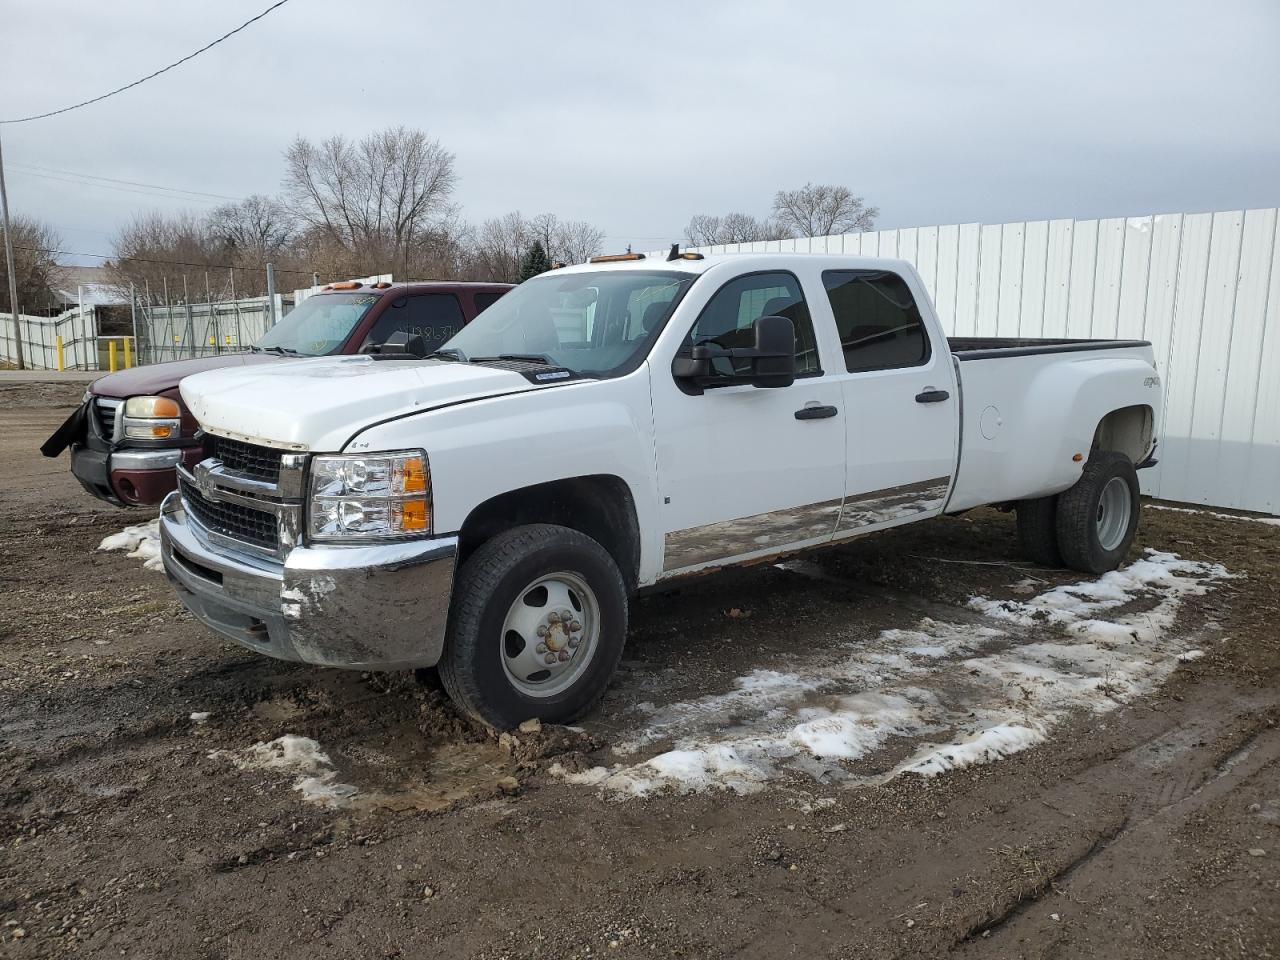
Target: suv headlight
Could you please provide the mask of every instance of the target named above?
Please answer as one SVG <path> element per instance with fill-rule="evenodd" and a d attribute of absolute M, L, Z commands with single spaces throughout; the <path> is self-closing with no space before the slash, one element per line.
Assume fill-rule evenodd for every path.
<path fill-rule="evenodd" d="M 180 431 L 180 422 L 181 411 L 176 401 L 165 397 L 155 396 L 128 397 L 124 406 L 124 435 L 126 439 L 149 440 L 164 440 L 177 437 Z"/>
<path fill-rule="evenodd" d="M 316 541 L 359 541 L 429 535 L 432 528 L 431 498 L 428 462 L 424 451 L 402 451 L 369 455 L 318 455 L 311 462 L 308 526 L 310 538 Z"/>

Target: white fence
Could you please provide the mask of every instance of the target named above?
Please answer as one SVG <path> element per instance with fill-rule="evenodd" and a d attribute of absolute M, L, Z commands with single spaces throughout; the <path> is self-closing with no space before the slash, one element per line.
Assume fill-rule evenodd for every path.
<path fill-rule="evenodd" d="M 136 310 L 136 326 L 139 343 L 139 362 L 152 363 L 241 351 L 258 340 L 288 310 L 284 298 L 276 294 L 273 319 L 271 300 L 266 297 L 244 298 L 232 301 L 149 306 L 138 304 Z"/>
<path fill-rule="evenodd" d="M 24 361 L 27 368 L 57 370 L 57 338 L 62 337 L 65 368 L 97 369 L 98 365 L 97 324 L 94 307 L 85 307 L 83 317 L 77 306 L 55 317 L 20 315 Z M 0 361 L 13 364 L 16 360 L 15 334 L 12 313 L 0 313 Z"/>
<path fill-rule="evenodd" d="M 788 250 L 875 255 L 905 259 L 917 267 L 950 334 L 964 336 L 1145 338 L 1153 343 L 1165 391 L 1165 413 L 1158 427 L 1160 465 L 1141 474 L 1145 493 L 1168 499 L 1280 514 L 1280 245 L 1277 241 L 1277 208 L 1197 214 L 1172 214 L 1096 220 L 1067 220 L 921 227 L 819 238 L 707 247 L 706 252 Z"/>

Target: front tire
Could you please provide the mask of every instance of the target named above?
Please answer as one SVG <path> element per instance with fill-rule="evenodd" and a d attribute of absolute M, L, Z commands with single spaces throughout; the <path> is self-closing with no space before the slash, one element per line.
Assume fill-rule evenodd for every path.
<path fill-rule="evenodd" d="M 1140 513 L 1140 491 L 1135 466 L 1125 454 L 1109 451 L 1094 451 L 1076 484 L 1058 496 L 1056 525 L 1059 549 L 1067 566 L 1081 572 L 1100 574 L 1117 568 L 1126 557 L 1135 537 Z"/>
<path fill-rule="evenodd" d="M 561 526 L 540 524 L 515 527 L 482 544 L 462 566 L 455 588 L 447 638 L 439 669 L 445 689 L 458 706 L 497 729 L 509 729 L 530 718 L 557 723 L 571 722 L 591 708 L 602 696 L 622 654 L 627 628 L 627 591 L 615 561 L 597 541 L 577 531 Z"/>

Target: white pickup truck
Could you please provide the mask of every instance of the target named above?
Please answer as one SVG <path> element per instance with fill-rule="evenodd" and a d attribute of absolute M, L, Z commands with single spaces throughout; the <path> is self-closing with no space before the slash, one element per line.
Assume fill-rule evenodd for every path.
<path fill-rule="evenodd" d="M 532 718 L 564 722 L 583 713 L 601 697 L 623 651 L 630 598 L 636 591 L 721 567 L 762 561 L 984 504 L 1016 509 L 1021 545 L 1033 561 L 1098 573 L 1118 566 L 1133 543 L 1140 509 L 1135 469 L 1151 461 L 1161 393 L 1149 343 L 1132 341 L 947 339 L 914 268 L 899 260 L 804 254 L 704 255 L 673 250 L 669 256 L 609 256 L 530 279 L 496 303 L 425 360 L 406 353 L 325 358 L 199 373 L 182 381 L 181 395 L 204 431 L 207 458 L 187 471 L 161 508 L 164 567 L 187 607 L 211 628 L 263 654 L 334 667 L 389 670 L 435 666 L 456 703 L 498 728 Z"/>

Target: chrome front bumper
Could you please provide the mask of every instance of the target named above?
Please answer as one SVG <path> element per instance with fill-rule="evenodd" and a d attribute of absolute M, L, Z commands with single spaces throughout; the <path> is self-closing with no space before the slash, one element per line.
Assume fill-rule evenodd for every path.
<path fill-rule="evenodd" d="M 207 533 L 185 510 L 178 492 L 168 495 L 161 507 L 160 525 L 163 566 L 186 608 L 213 630 L 255 651 L 278 658 L 349 669 L 397 670 L 435 665 L 443 648 L 457 549 L 457 537 L 357 547 L 292 547 L 281 562 L 212 545 Z"/>

